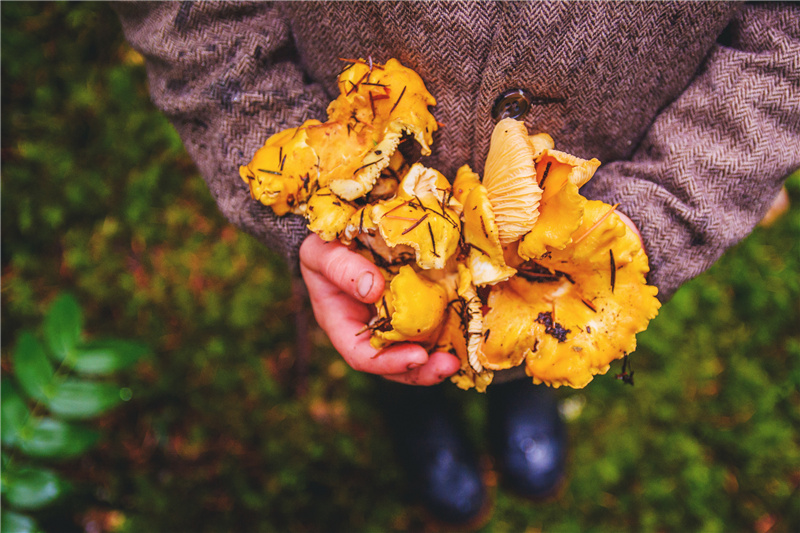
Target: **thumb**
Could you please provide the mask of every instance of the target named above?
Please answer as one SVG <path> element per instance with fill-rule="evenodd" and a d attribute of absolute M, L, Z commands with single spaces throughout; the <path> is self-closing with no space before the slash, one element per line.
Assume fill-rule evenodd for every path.
<path fill-rule="evenodd" d="M 316 235 L 311 233 L 304 241 L 300 249 L 300 261 L 303 266 L 327 279 L 342 291 L 364 303 L 373 303 L 379 299 L 384 289 L 384 278 L 377 266 L 365 258 L 337 242 L 325 242 Z"/>

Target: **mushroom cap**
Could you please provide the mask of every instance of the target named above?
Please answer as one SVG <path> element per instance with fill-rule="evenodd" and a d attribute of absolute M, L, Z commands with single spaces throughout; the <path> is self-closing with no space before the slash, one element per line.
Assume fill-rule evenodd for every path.
<path fill-rule="evenodd" d="M 535 224 L 542 192 L 537 182 L 533 158 L 533 150 L 528 140 L 528 134 L 523 122 L 508 118 L 498 122 L 493 131 L 484 170 L 483 185 L 486 187 L 499 230 L 499 238 L 502 245 L 515 241 L 532 229 Z"/>
<path fill-rule="evenodd" d="M 381 151 L 376 152 L 376 139 L 380 135 L 371 126 L 364 125 L 356 131 L 351 124 L 338 121 L 330 121 L 309 129 L 309 141 L 318 157 L 319 181 L 321 186 L 328 187 L 342 199 L 353 200 L 364 195 L 372 186 L 383 168 L 389 165 L 389 151 L 384 155 Z"/>
<path fill-rule="evenodd" d="M 409 265 L 403 265 L 392 279 L 378 307 L 378 320 L 389 318 L 391 328 L 384 331 L 380 328 L 374 330 L 371 343 L 374 348 L 381 348 L 393 342 L 409 341 L 432 344 L 444 319 L 447 306 L 447 295 L 443 287 L 422 277 Z"/>
<path fill-rule="evenodd" d="M 464 241 L 470 248 L 467 262 L 472 274 L 474 284 L 480 286 L 496 283 L 507 279 L 517 271 L 507 265 L 504 258 L 504 253 L 499 238 L 499 231 L 486 188 L 480 182 L 477 175 L 466 165 L 458 170 L 454 186 L 458 200 L 463 203 L 462 217 L 463 225 L 462 233 Z"/>
<path fill-rule="evenodd" d="M 541 202 L 539 216 L 532 230 L 522 238 L 517 250 L 518 255 L 526 260 L 536 259 L 546 254 L 552 249 L 561 250 L 571 242 L 573 233 L 580 227 L 583 215 L 586 199 L 578 193 L 578 187 L 566 180 L 555 194 L 551 194 Z M 544 188 L 545 192 L 551 184 L 546 182 Z M 553 181 L 552 186 L 557 186 L 558 182 Z"/>
<path fill-rule="evenodd" d="M 352 153 L 335 153 L 336 147 L 332 146 L 331 160 L 347 161 L 352 163 L 338 166 L 327 178 L 332 190 L 341 197 L 350 200 L 361 197 L 371 190 L 382 170 L 387 167 L 403 136 L 410 135 L 419 143 L 423 155 L 429 155 L 433 133 L 439 126 L 427 108 L 437 103 L 428 91 L 419 75 L 393 58 L 384 65 L 357 60 L 339 76 L 340 96 L 328 106 L 329 122 L 346 125 L 346 135 L 358 138 L 358 150 Z"/>
<path fill-rule="evenodd" d="M 448 311 L 447 317 L 434 349 L 436 351 L 445 351 L 457 356 L 461 364 L 459 370 L 450 377 L 450 381 L 463 390 L 476 389 L 477 392 L 485 392 L 487 387 L 492 383 L 494 372 L 487 369 L 477 372 L 469 365 L 466 341 L 462 327 L 462 317 L 453 305 Z"/>
<path fill-rule="evenodd" d="M 302 207 L 309 195 L 316 187 L 317 171 L 316 166 L 317 158 L 314 150 L 308 143 L 308 128 L 320 124 L 312 119 L 297 128 L 288 129 L 271 136 L 257 152 L 249 163 L 239 169 L 240 176 L 250 187 L 251 197 L 272 208 L 278 217 L 290 212 L 302 215 Z"/>
<path fill-rule="evenodd" d="M 397 150 L 392 155 L 388 166 L 382 170 L 375 183 L 367 196 L 367 201 L 371 203 L 391 198 L 396 194 L 401 178 L 407 174 L 409 166 L 401 152 Z"/>
<path fill-rule="evenodd" d="M 562 184 L 569 182 L 579 188 L 591 179 L 601 163 L 595 158 L 585 160 L 564 152 L 546 148 L 536 158 L 536 168 L 540 186 L 544 186 L 540 182 L 553 183 L 548 192 L 543 192 L 542 197 L 543 201 L 561 190 Z"/>
<path fill-rule="evenodd" d="M 409 246 L 415 250 L 417 263 L 422 269 L 441 269 L 458 248 L 460 235 L 460 227 L 456 208 L 461 206 L 451 197 L 449 202 L 445 191 L 449 191 L 449 183 L 439 172 L 425 167 L 420 164 L 414 164 L 399 186 L 397 196 L 390 201 L 381 202 L 373 207 L 371 215 L 374 223 L 378 226 L 380 233 L 389 248 L 401 245 Z"/>
<path fill-rule="evenodd" d="M 356 212 L 356 208 L 335 195 L 327 188 L 321 188 L 312 194 L 307 203 L 306 216 L 309 222 L 308 228 L 319 236 L 322 240 L 331 241 L 338 239 L 345 231 L 351 219 Z"/>
<path fill-rule="evenodd" d="M 362 233 L 369 234 L 374 234 L 377 227 L 372 221 L 371 213 L 372 205 L 369 204 L 356 210 L 348 221 L 345 228 L 340 237 L 341 243 L 348 245 Z"/>
<path fill-rule="evenodd" d="M 528 302 L 520 295 L 513 290 L 513 284 L 503 283 L 493 287 L 487 302 L 488 311 L 484 317 L 483 322 L 484 333 L 482 337 L 481 356 L 480 362 L 486 369 L 497 370 L 509 369 L 519 365 L 523 362 L 527 348 L 535 345 L 536 341 L 532 327 L 535 316 Z"/>
<path fill-rule="evenodd" d="M 438 126 L 428 110 L 428 106 L 436 106 L 436 100 L 427 90 L 421 77 L 411 69 L 404 67 L 397 59 L 391 59 L 385 64 L 371 63 L 360 59 L 350 63 L 340 75 L 338 81 L 340 96 L 328 106 L 328 116 L 330 121 L 345 121 L 351 118 L 354 113 L 360 123 L 385 127 L 394 122 L 402 124 L 409 134 L 413 134 L 421 146 L 424 155 L 429 154 L 432 135 Z"/>
<path fill-rule="evenodd" d="M 544 257 L 519 264 L 517 274 L 508 280 L 492 286 L 485 304 L 479 332 L 466 340 L 480 339 L 479 345 L 467 350 L 474 359 L 472 370 L 493 371 L 509 369 L 524 363 L 525 370 L 535 383 L 543 383 L 556 387 L 564 385 L 580 388 L 589 383 L 594 375 L 607 372 L 610 362 L 631 353 L 636 347 L 636 334 L 646 328 L 650 320 L 656 316 L 660 305 L 656 297 L 657 289 L 646 284 L 647 260 L 638 238 L 616 214 L 613 207 L 601 202 L 587 201 L 583 223 L 574 233 L 572 242 L 561 250 L 551 250 Z M 474 382 L 473 376 L 463 369 L 456 382 L 463 388 Z M 474 294 L 460 285 L 466 281 L 460 278 L 459 295 Z"/>
<path fill-rule="evenodd" d="M 344 232 L 340 237 L 341 243 L 349 245 L 355 240 L 359 248 L 365 248 L 370 254 L 368 258 L 374 263 L 385 268 L 416 262 L 416 250 L 403 244 L 391 247 L 386 243 L 378 230 L 378 226 L 374 223 L 371 213 L 374 205 L 367 205 L 356 212 L 351 218 Z"/>
<path fill-rule="evenodd" d="M 581 223 L 585 199 L 577 190 L 590 179 L 600 164 L 597 159 L 584 160 L 563 152 L 552 149 L 552 140 L 546 133 L 529 137 L 529 142 L 540 145 L 536 158 L 536 168 L 539 185 L 543 190 L 538 219 L 532 230 L 523 237 L 517 251 L 523 259 L 535 259 L 547 253 L 551 249 L 563 249 L 571 240 L 571 236 Z"/>
<path fill-rule="evenodd" d="M 302 214 L 302 204 L 316 185 L 329 188 L 340 198 L 350 201 L 362 197 L 372 189 L 383 169 L 388 167 L 403 136 L 409 135 L 421 145 L 422 154 L 429 154 L 432 134 L 439 126 L 427 108 L 436 103 L 417 74 L 393 59 L 383 65 L 357 60 L 341 73 L 338 81 L 341 94 L 328 107 L 328 120 L 324 123 L 309 120 L 300 127 L 284 131 L 272 136 L 249 164 L 240 168 L 240 175 L 250 186 L 253 197 L 272 207 L 278 216 L 290 212 Z"/>
<path fill-rule="evenodd" d="M 537 133 L 539 134 L 532 135 L 528 137 L 528 141 L 533 151 L 534 160 L 540 155 L 543 150 L 548 149 L 553 149 L 555 146 L 554 141 L 550 135 L 546 133 Z"/>
<path fill-rule="evenodd" d="M 436 203 L 439 207 L 443 205 L 452 209 L 459 210 L 460 204 L 450 192 L 451 186 L 448 180 L 439 171 L 426 167 L 420 163 L 415 163 L 409 170 L 400 183 L 395 197 L 405 200 L 421 199 L 427 203 Z"/>
<path fill-rule="evenodd" d="M 484 369 L 480 361 L 483 357 L 480 353 L 483 330 L 483 304 L 473 283 L 471 271 L 458 264 L 458 279 L 457 292 L 460 302 L 460 311 L 462 319 L 462 327 L 466 339 L 467 361 L 472 370 L 477 373 L 483 372 Z"/>
<path fill-rule="evenodd" d="M 465 201 L 469 193 L 475 188 L 482 185 L 479 175 L 477 173 L 473 172 L 469 165 L 463 165 L 458 170 L 452 186 L 453 195 L 456 200 L 463 204 Z"/>
<path fill-rule="evenodd" d="M 555 386 L 566 385 L 579 388 L 584 386 L 597 374 L 603 374 L 608 370 L 610 362 L 631 353 L 636 347 L 636 333 L 645 330 L 650 320 L 656 316 L 660 305 L 656 297 L 657 289 L 646 284 L 646 274 L 649 270 L 647 258 L 636 235 L 613 211 L 613 207 L 598 201 L 586 201 L 583 224 L 577 231 L 572 244 L 535 262 L 542 275 L 516 276 L 508 282 L 528 303 L 536 317 L 534 334 L 540 341 L 534 350 L 532 346 L 525 357 L 526 371 L 536 382 Z"/>

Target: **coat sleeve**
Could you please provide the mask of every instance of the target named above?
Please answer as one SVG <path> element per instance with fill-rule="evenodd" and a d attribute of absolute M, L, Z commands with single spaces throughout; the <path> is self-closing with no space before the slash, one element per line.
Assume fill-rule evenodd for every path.
<path fill-rule="evenodd" d="M 270 209 L 251 199 L 247 186 L 239 177 L 238 167 L 248 161 L 270 134 L 298 125 L 310 118 L 324 118 L 328 99 L 321 87 L 305 79 L 288 26 L 272 3 L 206 2 L 114 3 L 127 40 L 145 57 L 151 96 L 156 106 L 166 115 L 181 137 L 188 152 L 197 165 L 222 213 L 234 224 L 285 256 L 291 265 L 295 264 L 300 243 L 307 234 L 304 220 L 297 216 L 275 217 Z"/>
<path fill-rule="evenodd" d="M 650 282 L 659 288 L 662 301 L 668 299 L 681 284 L 704 271 L 730 247 L 745 237 L 763 216 L 778 193 L 785 177 L 800 166 L 800 10 L 796 5 L 765 3 L 745 6 L 720 38 L 695 79 L 677 99 L 657 116 L 645 138 L 630 161 L 618 161 L 601 168 L 586 188 L 586 195 L 611 203 L 620 203 L 620 209 L 632 218 L 640 229 L 651 263 Z"/>

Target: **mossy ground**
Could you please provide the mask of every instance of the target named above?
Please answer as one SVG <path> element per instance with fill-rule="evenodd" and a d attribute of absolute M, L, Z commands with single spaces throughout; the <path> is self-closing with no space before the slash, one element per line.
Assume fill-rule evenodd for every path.
<path fill-rule="evenodd" d="M 59 465 L 77 484 L 72 498 L 38 517 L 52 531 L 194 532 L 209 531 L 418 531 L 429 527 L 407 491 L 372 399 L 379 382 L 350 371 L 313 327 L 306 393 L 298 396 L 294 368 L 294 317 L 289 274 L 281 259 L 229 225 L 220 215 L 173 129 L 149 102 L 143 64 L 124 42 L 118 22 L 108 4 L 3 3 L 2 8 L 2 368 L 21 328 L 36 326 L 57 292 L 71 290 L 86 309 L 88 329 L 96 334 L 135 338 L 151 345 L 155 355 L 127 377 L 135 396 L 123 407 L 100 421 L 107 435 L 102 447 L 82 459 Z M 482 531 L 798 531 L 800 522 L 800 173 L 789 180 L 792 209 L 770 228 L 758 228 L 707 273 L 683 287 L 639 338 L 640 347 L 631 358 L 636 383 L 632 388 L 613 378 L 619 365 L 581 391 L 559 391 L 570 422 L 570 483 L 558 500 L 534 505 L 497 487 L 494 516 Z M 472 438 L 485 450 L 483 396 L 454 390 L 463 405 Z"/>

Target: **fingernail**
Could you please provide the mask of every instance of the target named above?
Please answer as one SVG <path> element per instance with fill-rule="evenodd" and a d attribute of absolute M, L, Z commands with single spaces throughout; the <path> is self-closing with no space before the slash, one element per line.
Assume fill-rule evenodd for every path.
<path fill-rule="evenodd" d="M 371 290 L 373 285 L 373 274 L 370 272 L 363 272 L 359 277 L 357 281 L 356 290 L 359 297 L 363 299 L 367 297 Z"/>

